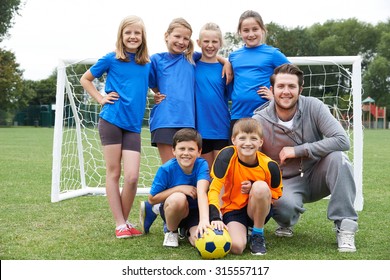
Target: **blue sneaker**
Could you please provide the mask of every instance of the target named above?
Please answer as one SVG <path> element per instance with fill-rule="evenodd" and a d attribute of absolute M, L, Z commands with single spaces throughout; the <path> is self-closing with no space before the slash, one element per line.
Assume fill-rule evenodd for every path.
<path fill-rule="evenodd" d="M 147 201 L 141 201 L 140 206 L 140 221 L 144 234 L 150 233 L 149 232 L 149 230 L 151 226 L 157 217 L 157 214 L 154 213 L 152 209 L 152 205 Z"/>
<path fill-rule="evenodd" d="M 263 235 L 257 234 L 255 234 L 251 236 L 250 243 L 250 248 L 252 255 L 264 255 L 266 254 L 266 250 L 265 239 Z"/>

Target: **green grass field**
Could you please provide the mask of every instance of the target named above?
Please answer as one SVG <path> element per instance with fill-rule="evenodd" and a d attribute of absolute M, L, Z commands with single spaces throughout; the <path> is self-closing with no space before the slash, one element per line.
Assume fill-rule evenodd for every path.
<path fill-rule="evenodd" d="M 151 229 L 151 233 L 141 237 L 119 240 L 115 238 L 113 220 L 105 196 L 86 196 L 54 203 L 50 203 L 52 158 L 53 128 L 14 127 L 0 129 L 0 202 L 0 260 L 7 260 L 183 260 L 199 260 L 198 252 L 186 242 L 182 240 L 179 248 L 166 248 L 162 246 L 163 237 L 161 220 L 159 218 Z M 389 236 L 390 224 L 390 185 L 389 181 L 390 167 L 390 130 L 364 130 L 364 174 L 363 178 L 364 210 L 359 213 L 359 231 L 356 236 L 357 253 L 338 253 L 332 222 L 326 219 L 327 200 L 322 200 L 316 203 L 306 205 L 307 210 L 295 228 L 295 237 L 288 239 L 275 237 L 273 233 L 276 225 L 272 220 L 265 227 L 268 250 L 267 255 L 260 257 L 266 260 L 390 260 L 390 240 Z M 146 198 L 138 195 L 131 214 L 131 219 L 138 224 L 139 201 Z M 242 256 L 229 255 L 225 259 L 229 260 L 260 259 L 246 251 Z"/>

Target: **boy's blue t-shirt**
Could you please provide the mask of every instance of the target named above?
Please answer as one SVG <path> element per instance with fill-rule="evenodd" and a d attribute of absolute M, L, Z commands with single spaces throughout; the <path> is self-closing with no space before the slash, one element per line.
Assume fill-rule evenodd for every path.
<path fill-rule="evenodd" d="M 150 132 L 160 128 L 182 128 L 186 127 L 195 128 L 195 100 L 194 96 L 195 86 L 195 66 L 190 63 L 183 54 L 172 54 L 168 52 L 154 54 L 151 57 L 151 68 L 149 82 L 149 88 L 158 88 L 159 92 L 166 95 L 166 98 L 160 103 L 153 106 L 150 116 Z"/>
<path fill-rule="evenodd" d="M 105 104 L 100 113 L 100 117 L 109 122 L 123 129 L 140 134 L 146 106 L 146 101 L 148 89 L 148 81 L 151 63 L 140 65 L 135 62 L 135 54 L 128 53 L 130 61 L 126 62 L 116 59 L 115 52 L 111 52 L 99 59 L 90 69 L 91 73 L 95 78 L 99 78 L 105 73 L 107 73 L 105 88 L 105 93 L 116 92 L 120 95 L 119 99 L 112 104 Z"/>
<path fill-rule="evenodd" d="M 232 52 L 229 57 L 229 61 L 231 62 L 234 74 L 234 82 L 232 96 L 231 120 L 248 117 L 252 117 L 254 110 L 259 107 L 268 100 L 261 97 L 257 92 L 260 86 L 265 86 L 270 87 L 270 78 L 275 68 L 281 65 L 289 62 L 286 56 L 277 48 L 264 44 L 251 48 L 244 46 L 236 51 Z"/>
<path fill-rule="evenodd" d="M 207 162 L 205 159 L 199 157 L 196 160 L 191 174 L 185 174 L 179 164 L 176 158 L 171 159 L 162 165 L 158 170 L 153 181 L 150 191 L 150 194 L 153 196 L 164 191 L 164 190 L 172 188 L 179 185 L 190 185 L 196 187 L 198 181 L 203 179 L 210 181 L 209 170 Z M 188 197 L 189 205 L 190 209 L 198 208 L 197 199 L 193 199 L 190 197 Z"/>
<path fill-rule="evenodd" d="M 196 79 L 195 93 L 196 115 L 196 128 L 204 139 L 229 139 L 230 115 L 228 104 L 229 92 L 229 88 L 226 84 L 226 78 L 221 78 L 223 65 L 219 63 L 208 63 L 199 61 L 196 62 L 195 75 Z"/>

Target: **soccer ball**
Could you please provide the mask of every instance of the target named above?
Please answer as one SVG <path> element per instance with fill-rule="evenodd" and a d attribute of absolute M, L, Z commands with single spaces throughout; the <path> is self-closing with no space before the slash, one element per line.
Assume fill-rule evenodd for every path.
<path fill-rule="evenodd" d="M 198 251 L 200 255 L 203 259 L 217 259 L 222 258 L 228 254 L 231 248 L 232 241 L 230 235 L 226 229 L 221 230 L 208 228 L 206 232 L 204 233 L 203 237 L 198 238 L 195 242 L 195 246 Z"/>

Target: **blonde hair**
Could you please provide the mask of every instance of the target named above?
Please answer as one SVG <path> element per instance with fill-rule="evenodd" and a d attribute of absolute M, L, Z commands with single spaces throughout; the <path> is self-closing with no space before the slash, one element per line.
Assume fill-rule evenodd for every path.
<path fill-rule="evenodd" d="M 258 135 L 262 140 L 263 136 L 263 130 L 261 124 L 256 120 L 252 118 L 243 118 L 241 119 L 240 119 L 234 124 L 232 134 L 232 138 L 234 138 L 240 133 L 254 133 Z"/>
<path fill-rule="evenodd" d="M 218 37 L 219 41 L 220 39 L 221 47 L 222 47 L 224 43 L 223 38 L 222 32 L 219 26 L 215 23 L 209 22 L 210 23 L 206 23 L 201 29 L 199 33 L 199 38 L 200 42 L 202 39 L 202 32 L 205 31 L 215 31 L 217 33 Z"/>
<path fill-rule="evenodd" d="M 190 30 L 190 35 L 192 35 L 192 28 L 190 24 L 183 18 L 174 18 L 169 25 L 167 30 L 165 34 L 165 38 L 172 33 L 175 28 L 177 28 L 182 27 L 187 29 Z M 184 51 L 184 54 L 186 58 L 191 64 L 195 64 L 193 60 L 194 48 L 194 43 L 190 38 L 188 47 L 186 51 Z"/>
<path fill-rule="evenodd" d="M 241 15 L 239 19 L 238 27 L 237 29 L 237 33 L 240 34 L 241 28 L 242 23 L 245 19 L 252 18 L 257 22 L 260 28 L 263 32 L 261 43 L 265 43 L 267 35 L 267 30 L 262 18 L 258 12 L 252 10 L 248 10 L 241 14 Z"/>
<path fill-rule="evenodd" d="M 117 59 L 123 61 L 130 61 L 129 57 L 125 50 L 125 47 L 123 43 L 123 31 L 127 26 L 132 25 L 139 25 L 142 29 L 142 42 L 140 46 L 137 50 L 135 56 L 135 63 L 143 65 L 150 61 L 148 52 L 146 35 L 145 26 L 143 21 L 139 16 L 131 15 L 124 18 L 121 22 L 118 29 L 117 36 L 116 47 L 116 51 L 115 49 Z"/>

